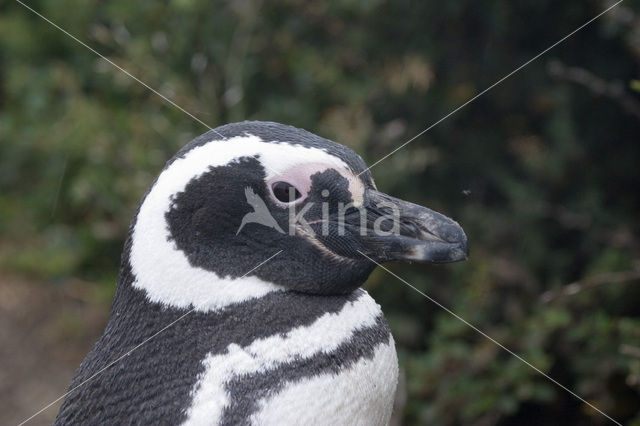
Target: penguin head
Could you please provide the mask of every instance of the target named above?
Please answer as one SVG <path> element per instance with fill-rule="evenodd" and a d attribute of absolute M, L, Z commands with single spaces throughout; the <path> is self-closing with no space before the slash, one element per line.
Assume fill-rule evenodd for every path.
<path fill-rule="evenodd" d="M 364 162 L 355 152 L 339 144 L 294 127 L 268 122 L 243 122 L 222 126 L 191 141 L 169 161 L 144 198 L 132 225 L 128 260 L 135 277 L 134 285 L 146 290 L 150 298 L 174 305 L 196 305 L 205 299 L 211 304 L 215 294 L 225 293 L 226 298 L 239 300 L 276 289 L 316 294 L 336 294 L 350 292 L 362 284 L 376 265 L 370 259 L 380 262 L 395 261 L 450 262 L 465 259 L 468 253 L 466 236 L 456 222 L 427 208 L 394 198 L 378 191 Z"/>

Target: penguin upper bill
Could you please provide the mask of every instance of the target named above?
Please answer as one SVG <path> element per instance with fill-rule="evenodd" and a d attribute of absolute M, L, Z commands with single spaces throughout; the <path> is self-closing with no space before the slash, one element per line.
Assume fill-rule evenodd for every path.
<path fill-rule="evenodd" d="M 466 259 L 468 255 L 468 248 L 466 235 L 460 226 L 453 220 L 428 208 L 395 198 L 369 187 L 365 194 L 366 227 L 364 232 L 352 238 L 358 238 L 363 247 L 362 253 L 379 262 L 394 261 L 410 261 L 439 263 L 454 262 Z"/>
<path fill-rule="evenodd" d="M 365 185 L 361 202 L 355 203 L 344 182 L 342 192 L 335 189 L 340 187 L 342 178 L 333 172 L 327 172 L 326 176 L 321 175 L 311 177 L 313 184 L 309 191 L 310 197 L 309 203 L 316 203 L 324 207 L 325 212 L 319 212 L 317 208 L 309 208 L 302 224 L 294 224 L 297 233 L 310 240 L 315 240 L 332 254 L 347 259 L 361 258 L 366 256 L 378 262 L 397 261 L 412 261 L 438 263 L 453 262 L 466 259 L 468 252 L 467 239 L 462 229 L 456 222 L 441 214 L 424 207 L 392 197 L 379 191 L 371 185 Z M 329 200 L 331 193 L 324 188 L 333 187 L 338 194 L 337 202 Z M 326 197 L 321 196 L 324 189 Z M 300 229 L 304 227 L 311 228 L 306 230 Z"/>

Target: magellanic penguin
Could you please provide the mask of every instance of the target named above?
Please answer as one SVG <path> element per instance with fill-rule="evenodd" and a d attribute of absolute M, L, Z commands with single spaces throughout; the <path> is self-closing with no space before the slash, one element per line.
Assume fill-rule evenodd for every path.
<path fill-rule="evenodd" d="M 68 394 L 54 424 L 323 425 L 385 425 L 390 420 L 398 373 L 394 342 L 379 305 L 361 287 L 376 262 L 396 261 L 453 262 L 467 257 L 467 239 L 458 223 L 432 210 L 379 193 L 362 159 L 350 149 L 300 129 L 276 123 L 242 122 L 222 126 L 194 139 L 170 159 L 145 196 L 133 220 L 125 246 L 114 300 L 106 329 L 78 369 L 69 389 L 79 387 Z M 129 354 L 108 368 L 100 371 L 124 354 Z"/>

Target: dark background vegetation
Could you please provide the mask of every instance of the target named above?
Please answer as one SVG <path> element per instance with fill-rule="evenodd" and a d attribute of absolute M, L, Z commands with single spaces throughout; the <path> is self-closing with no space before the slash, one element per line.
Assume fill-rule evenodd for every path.
<path fill-rule="evenodd" d="M 472 256 L 466 263 L 442 266 L 392 265 L 394 271 L 622 423 L 640 426 L 640 1 L 627 1 L 371 170 L 383 191 L 429 206 L 459 220 L 469 236 Z M 276 121 L 296 125 L 350 146 L 372 163 L 612 4 L 602 0 L 390 1 L 122 1 L 39 0 L 28 4 L 212 126 L 247 119 Z M 127 227 L 141 196 L 174 151 L 207 129 L 15 2 L 0 3 L 0 313 L 2 413 L 20 421 L 64 391 L 73 370 L 105 323 Z M 402 367 L 403 424 L 464 425 L 607 424 L 608 420 L 382 270 L 376 270 L 366 286 L 386 312 L 396 339 Z M 54 407 L 35 421 L 51 420 Z"/>

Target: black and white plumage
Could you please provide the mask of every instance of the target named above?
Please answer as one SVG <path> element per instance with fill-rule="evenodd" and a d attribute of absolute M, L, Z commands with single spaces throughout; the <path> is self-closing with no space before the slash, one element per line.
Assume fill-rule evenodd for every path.
<path fill-rule="evenodd" d="M 380 262 L 394 260 L 445 262 L 466 258 L 466 236 L 455 222 L 433 211 L 378 193 L 362 159 L 348 148 L 299 129 L 275 123 L 245 122 L 222 126 L 191 141 L 169 161 L 144 198 L 130 227 L 109 322 L 104 332 L 75 374 L 70 390 L 192 309 L 191 313 L 66 397 L 55 424 L 332 424 L 384 425 L 391 415 L 398 370 L 393 339 L 379 305 L 360 287 L 375 265 L 358 251 Z M 280 228 L 244 220 L 255 208 L 247 202 L 249 189 L 262 200 Z M 399 232 L 381 236 L 370 229 L 374 220 L 388 213 L 389 204 L 396 206 L 400 216 Z M 303 209 L 308 205 L 304 218 L 316 234 L 299 227 L 288 233 L 290 208 Z M 278 200 L 273 191 L 275 182 L 287 182 L 301 198 L 289 204 Z M 334 219 L 341 203 L 355 207 L 347 212 L 343 233 Z M 368 213 L 364 233 L 359 227 L 362 209 Z M 281 250 L 280 254 L 245 276 L 248 271 Z"/>

